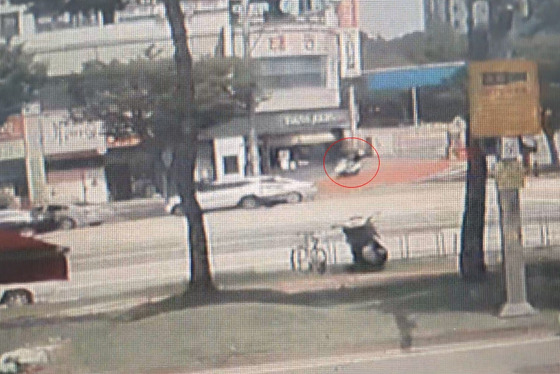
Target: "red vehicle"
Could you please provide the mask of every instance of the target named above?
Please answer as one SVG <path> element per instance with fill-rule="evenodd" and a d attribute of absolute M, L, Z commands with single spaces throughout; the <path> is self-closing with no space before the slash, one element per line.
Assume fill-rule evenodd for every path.
<path fill-rule="evenodd" d="M 30 237 L 23 237 L 18 232 L 0 231 L 0 304 L 11 306 L 29 304 L 35 302 L 39 293 L 42 298 L 44 292 L 55 292 L 58 281 L 69 281 L 69 263 L 68 258 L 69 248 L 52 244 Z"/>

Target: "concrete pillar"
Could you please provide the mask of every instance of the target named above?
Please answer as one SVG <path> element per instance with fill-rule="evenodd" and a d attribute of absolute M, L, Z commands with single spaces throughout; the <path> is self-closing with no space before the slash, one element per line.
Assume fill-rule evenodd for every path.
<path fill-rule="evenodd" d="M 264 175 L 270 174 L 271 170 L 271 169 L 270 147 L 269 140 L 266 136 L 263 140 L 262 151 L 262 171 Z"/>
<path fill-rule="evenodd" d="M 507 299 L 500 312 L 500 317 L 514 317 L 531 315 L 537 313 L 527 301 L 525 262 L 523 253 L 521 223 L 519 189 L 523 183 L 523 169 L 518 161 L 511 160 L 507 161 L 500 161 L 497 170 L 498 196 L 500 211 L 500 223 L 502 238 L 503 270 Z"/>
<path fill-rule="evenodd" d="M 98 25 L 101 29 L 104 25 L 104 21 L 103 12 L 100 10 L 97 11 L 97 17 Z"/>

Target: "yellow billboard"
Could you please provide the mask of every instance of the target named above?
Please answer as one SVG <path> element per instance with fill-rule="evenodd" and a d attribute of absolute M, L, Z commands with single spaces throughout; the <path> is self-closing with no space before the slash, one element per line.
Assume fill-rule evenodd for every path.
<path fill-rule="evenodd" d="M 519 60 L 493 60 L 481 62 L 473 62 L 469 64 L 469 95 L 470 117 L 470 129 L 472 137 L 513 137 L 541 133 L 538 71 L 537 64 L 531 61 Z"/>

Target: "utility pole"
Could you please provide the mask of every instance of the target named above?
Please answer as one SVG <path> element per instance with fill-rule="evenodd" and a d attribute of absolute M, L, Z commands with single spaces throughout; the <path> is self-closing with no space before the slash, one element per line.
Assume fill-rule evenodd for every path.
<path fill-rule="evenodd" d="M 254 126 L 254 118 L 256 107 L 256 100 L 252 78 L 248 76 L 249 80 L 245 100 L 245 106 L 247 113 L 247 119 L 249 131 L 250 131 L 248 135 L 247 172 L 252 176 L 260 175 L 259 158 L 258 139 L 256 134 L 256 130 Z M 250 38 L 251 34 L 250 25 L 250 0 L 243 0 L 242 11 L 242 28 L 243 50 L 243 60 L 247 74 L 250 74 L 251 70 L 251 42 Z"/>

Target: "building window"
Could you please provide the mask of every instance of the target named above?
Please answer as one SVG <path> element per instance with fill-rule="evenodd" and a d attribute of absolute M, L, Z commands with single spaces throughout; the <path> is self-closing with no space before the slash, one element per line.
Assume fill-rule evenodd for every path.
<path fill-rule="evenodd" d="M 301 56 L 297 57 L 267 58 L 259 58 L 259 83 L 261 87 L 269 89 L 278 89 L 302 87 L 325 87 L 326 83 L 325 74 L 327 65 L 325 60 L 318 56 Z"/>
<path fill-rule="evenodd" d="M 5 14 L 0 15 L 0 37 L 5 38 L 10 38 L 16 36 L 20 34 L 18 18 L 18 13 L 11 13 Z"/>
<path fill-rule="evenodd" d="M 223 163 L 224 175 L 235 174 L 239 174 L 238 156 L 224 156 L 223 159 Z"/>
<path fill-rule="evenodd" d="M 284 36 L 282 35 L 281 35 L 269 38 L 269 49 L 272 51 L 282 51 L 286 50 L 286 41 Z"/>

